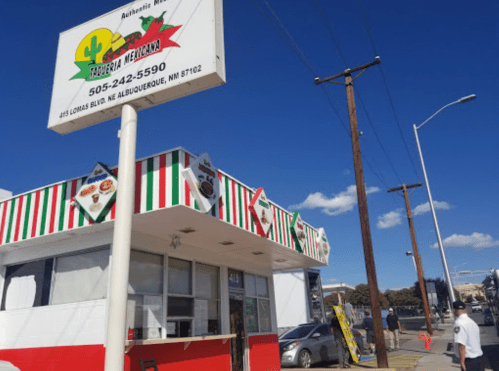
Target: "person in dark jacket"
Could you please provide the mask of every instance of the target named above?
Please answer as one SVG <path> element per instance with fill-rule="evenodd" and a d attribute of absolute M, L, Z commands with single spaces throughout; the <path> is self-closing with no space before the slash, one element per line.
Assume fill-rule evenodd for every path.
<path fill-rule="evenodd" d="M 386 318 L 386 322 L 387 324 L 386 328 L 389 334 L 390 344 L 389 351 L 399 350 L 400 348 L 399 334 L 401 331 L 401 327 L 398 316 L 394 312 L 394 311 L 391 307 L 389 310 L 389 314 Z M 394 345 L 394 339 L 395 341 L 395 348 Z"/>
<path fill-rule="evenodd" d="M 366 331 L 366 339 L 367 343 L 369 343 L 371 354 L 375 354 L 374 334 L 373 319 L 372 319 L 370 311 L 366 311 L 365 313 L 366 317 L 364 319 L 363 323 L 363 327 Z"/>

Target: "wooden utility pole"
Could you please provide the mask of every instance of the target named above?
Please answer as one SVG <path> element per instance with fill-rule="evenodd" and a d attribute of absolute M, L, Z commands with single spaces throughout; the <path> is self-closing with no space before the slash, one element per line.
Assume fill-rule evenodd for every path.
<path fill-rule="evenodd" d="M 427 332 L 431 335 L 433 335 L 433 333 L 430 314 L 431 315 L 426 292 L 425 280 L 424 278 L 422 264 L 418 251 L 415 234 L 412 215 L 409 200 L 409 196 L 407 192 L 407 189 L 418 187 L 422 185 L 422 183 L 408 185 L 404 184 L 400 187 L 393 188 L 388 190 L 388 192 L 392 192 L 402 190 L 404 195 L 406 208 L 410 231 L 411 238 L 418 277 L 422 298 L 425 315 L 426 324 L 427 328 Z"/>
<path fill-rule="evenodd" d="M 377 363 L 379 368 L 387 368 L 388 364 L 382 319 L 381 314 L 381 309 L 374 258 L 370 229 L 366 192 L 365 187 L 357 121 L 353 85 L 353 81 L 370 67 L 381 62 L 378 56 L 375 61 L 352 69 L 348 69 L 341 73 L 323 79 L 315 78 L 315 85 L 328 82 L 345 85 L 346 89 L 349 116 L 351 132 L 351 136 L 354 164 L 360 221 L 364 250 L 365 261 L 372 311 L 375 342 L 377 355 Z M 345 83 L 336 82 L 331 80 L 345 76 Z M 352 78 L 352 72 L 361 71 L 353 80 Z"/>

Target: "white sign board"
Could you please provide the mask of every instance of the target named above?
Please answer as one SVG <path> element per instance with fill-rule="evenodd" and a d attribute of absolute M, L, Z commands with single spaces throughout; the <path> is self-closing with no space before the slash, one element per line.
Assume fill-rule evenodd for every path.
<path fill-rule="evenodd" d="M 248 207 L 251 213 L 254 222 L 257 227 L 257 232 L 263 237 L 267 235 L 273 222 L 273 213 L 269 202 L 263 189 L 264 188 L 259 188 L 256 192 Z"/>
<path fill-rule="evenodd" d="M 207 153 L 203 153 L 187 168 L 182 173 L 189 185 L 193 196 L 197 203 L 201 212 L 206 213 L 215 205 L 220 197 L 221 193 L 218 171 L 214 166 L 210 158 Z"/>
<path fill-rule="evenodd" d="M 319 247 L 319 250 L 321 254 L 321 258 L 323 263 L 329 264 L 330 245 L 329 245 L 327 237 L 323 228 L 319 228 L 318 232 L 319 232 L 317 239 L 317 243 Z"/>
<path fill-rule="evenodd" d="M 290 229 L 295 241 L 295 245 L 298 250 L 303 253 L 306 249 L 307 245 L 307 238 L 305 232 L 305 226 L 298 211 L 293 214 Z"/>
<path fill-rule="evenodd" d="M 115 201 L 117 188 L 117 180 L 114 174 L 107 169 L 107 167 L 100 163 L 97 164 L 80 188 L 75 196 L 75 200 L 79 205 L 89 216 L 93 221 L 98 222 L 103 220 Z"/>
<path fill-rule="evenodd" d="M 120 116 L 122 106 L 127 103 L 140 110 L 225 83 L 225 66 L 223 36 L 222 0 L 139 0 L 60 34 L 48 127 L 62 135 Z"/>

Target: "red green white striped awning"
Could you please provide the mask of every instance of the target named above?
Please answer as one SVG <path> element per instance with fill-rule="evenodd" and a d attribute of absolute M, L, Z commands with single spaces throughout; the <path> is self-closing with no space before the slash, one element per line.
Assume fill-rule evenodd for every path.
<path fill-rule="evenodd" d="M 0 202 L 0 246 L 6 246 L 18 242 L 89 226 L 93 223 L 86 213 L 70 202 L 87 177 L 81 177 L 41 188 Z M 134 213 L 140 214 L 180 205 L 199 210 L 190 192 L 189 186 L 180 173 L 196 158 L 181 147 L 154 156 L 136 161 L 136 175 Z M 207 213 L 222 221 L 257 235 L 256 227 L 248 207 L 255 191 L 219 170 L 219 180 L 223 190 L 220 201 Z M 269 232 L 268 239 L 293 250 L 297 250 L 290 229 L 292 214 L 270 201 L 274 216 L 274 222 Z M 321 263 L 321 259 L 317 243 L 318 231 L 304 222 L 308 244 L 303 254 Z M 115 205 L 102 222 L 102 224 L 115 219 Z M 118 168 L 110 168 L 117 174 Z"/>

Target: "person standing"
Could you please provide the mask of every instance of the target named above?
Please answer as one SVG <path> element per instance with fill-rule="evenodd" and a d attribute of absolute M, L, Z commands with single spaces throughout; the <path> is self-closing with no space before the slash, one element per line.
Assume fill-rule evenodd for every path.
<path fill-rule="evenodd" d="M 336 315 L 331 318 L 331 332 L 335 339 L 336 347 L 338 354 L 338 360 L 340 368 L 345 368 L 349 367 L 348 361 L 350 357 L 350 352 L 339 321 L 338 317 Z"/>
<path fill-rule="evenodd" d="M 355 312 L 352 305 L 348 302 L 346 302 L 344 306 L 344 312 L 349 323 L 349 326 L 352 328 L 355 320 Z"/>
<path fill-rule="evenodd" d="M 460 301 L 453 302 L 453 311 L 456 318 L 454 325 L 454 350 L 460 362 L 461 370 L 464 371 L 483 371 L 485 370 L 483 358 L 483 353 L 480 342 L 480 333 L 478 325 L 468 316 L 464 302 Z"/>
<path fill-rule="evenodd" d="M 374 331 L 373 320 L 370 311 L 365 311 L 365 316 L 363 323 L 363 327 L 366 331 L 366 340 L 370 347 L 370 353 L 373 354 L 375 353 L 374 335 Z"/>
<path fill-rule="evenodd" d="M 394 312 L 393 308 L 389 308 L 389 314 L 386 318 L 386 322 L 387 324 L 386 328 L 389 335 L 390 347 L 387 351 L 400 350 L 399 334 L 401 331 L 401 327 L 398 316 Z M 394 338 L 395 340 L 395 348 L 394 345 Z"/>

